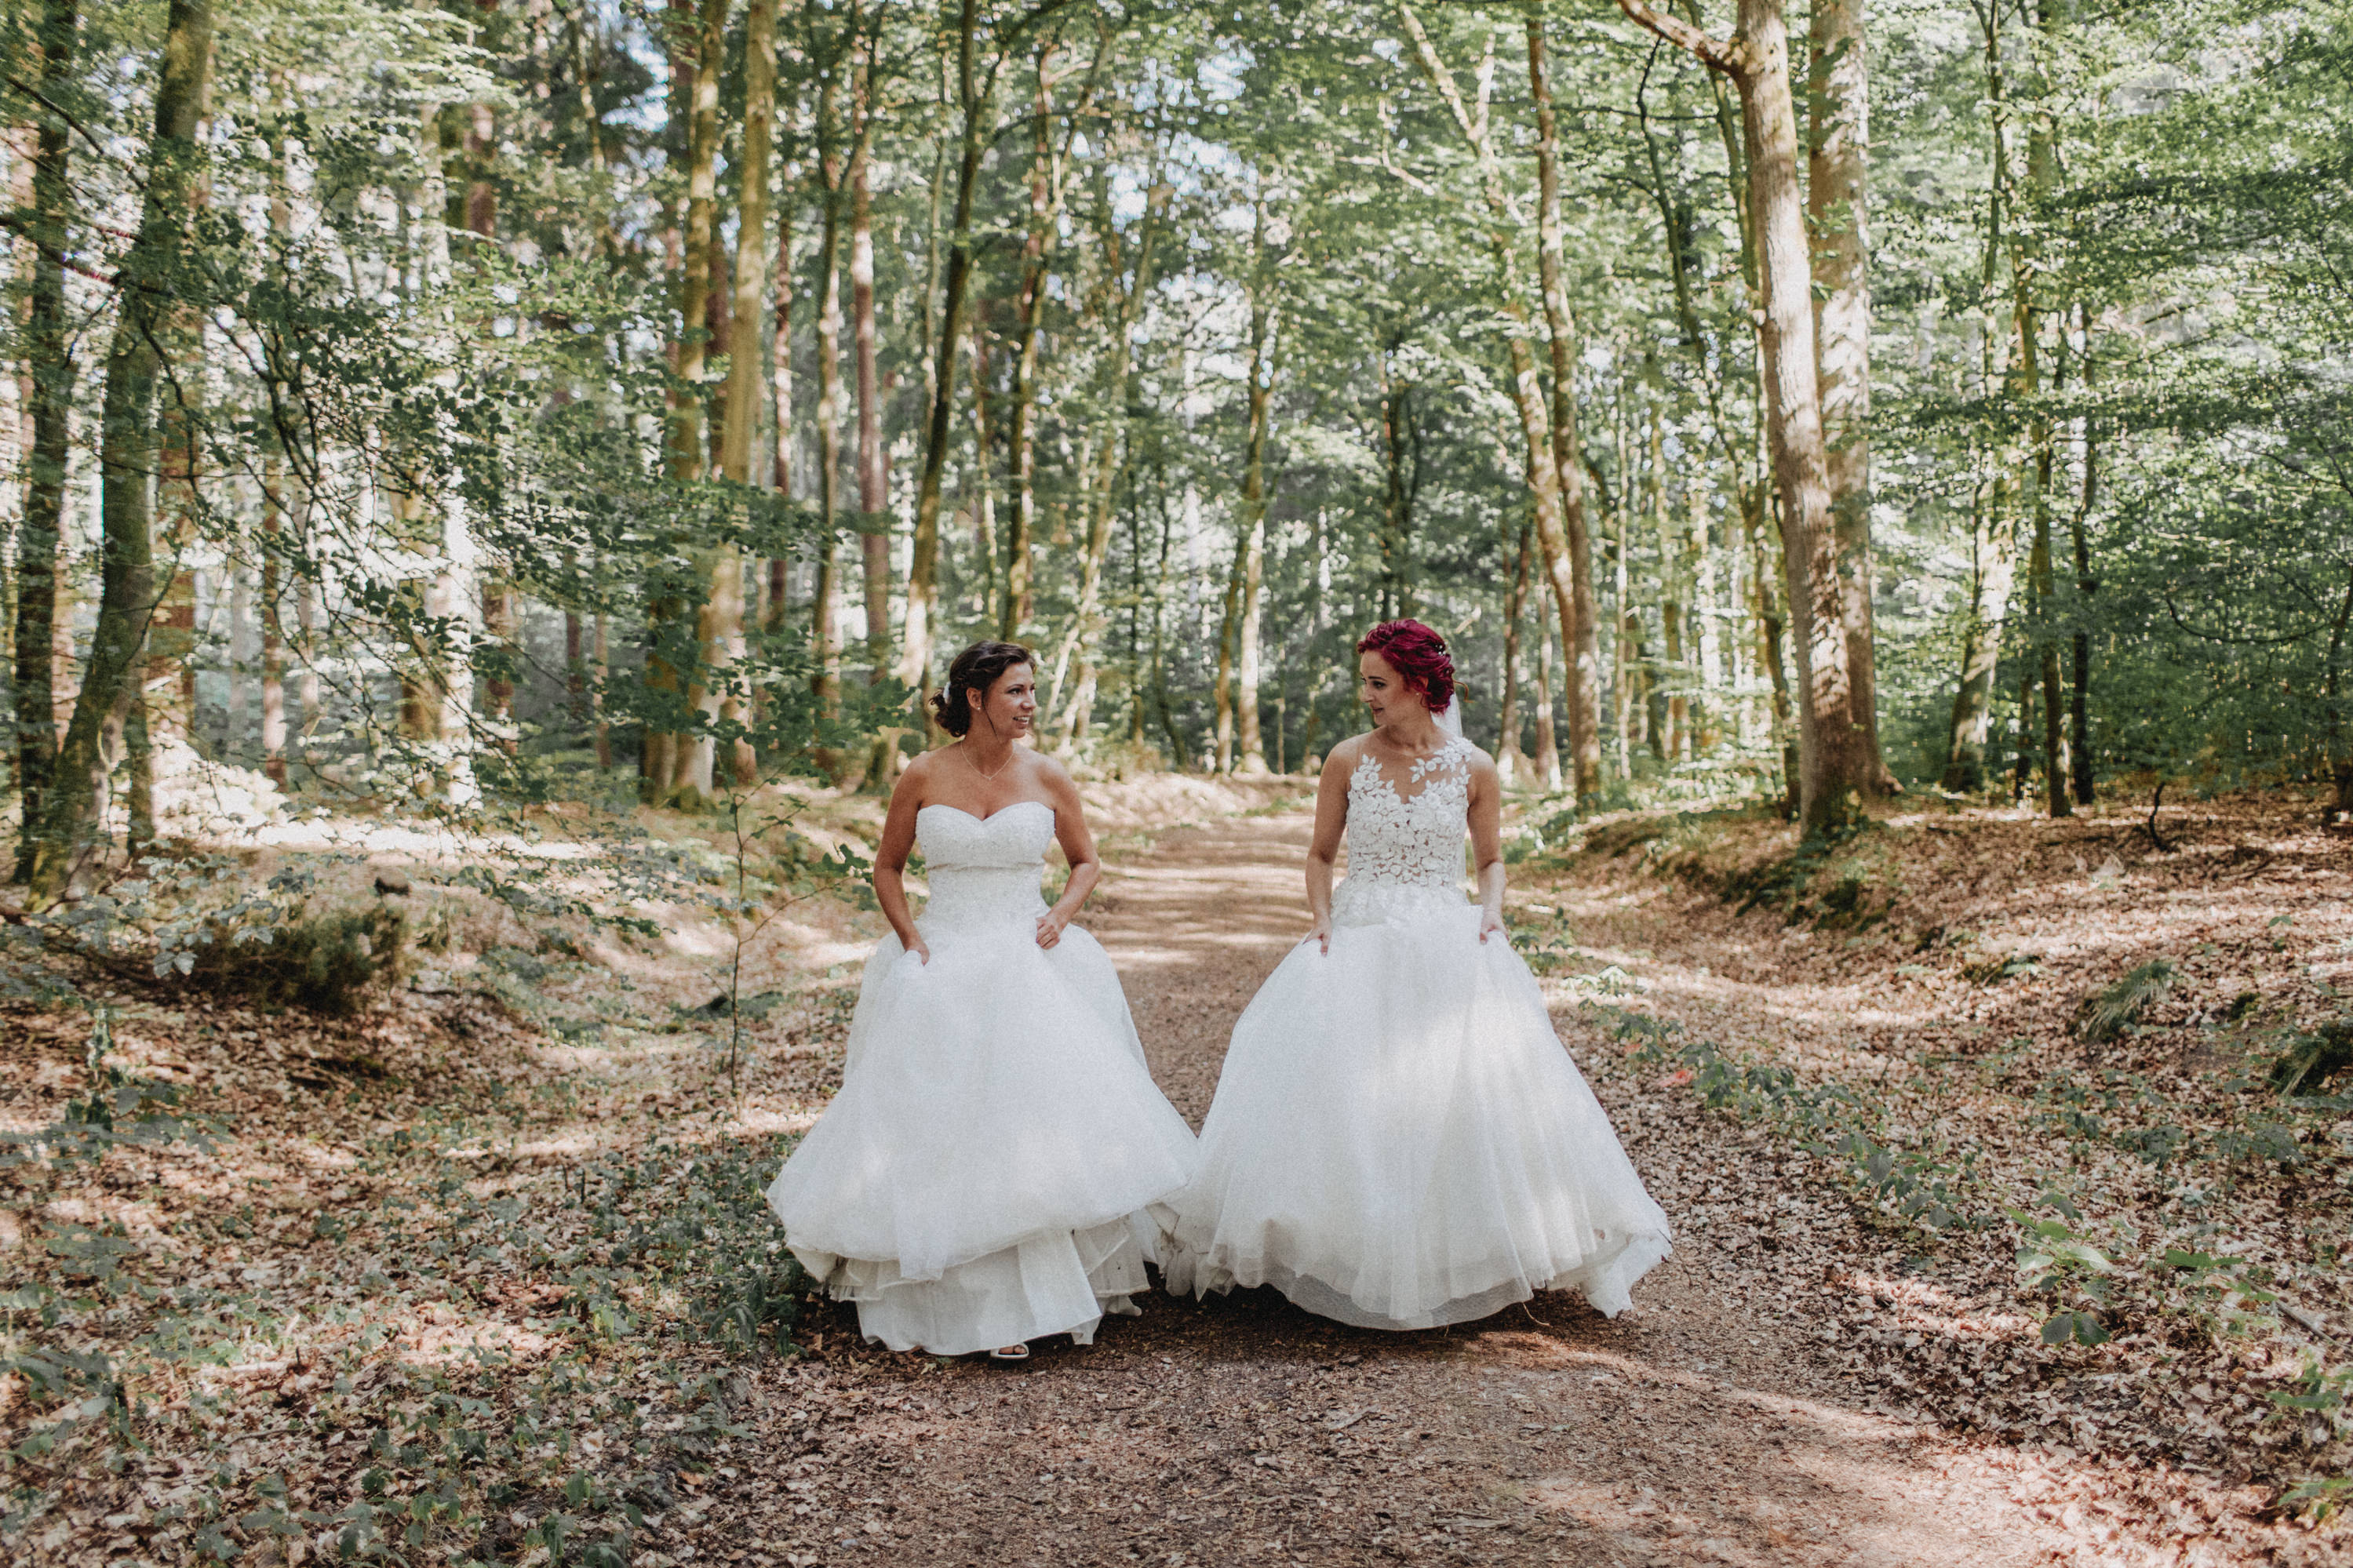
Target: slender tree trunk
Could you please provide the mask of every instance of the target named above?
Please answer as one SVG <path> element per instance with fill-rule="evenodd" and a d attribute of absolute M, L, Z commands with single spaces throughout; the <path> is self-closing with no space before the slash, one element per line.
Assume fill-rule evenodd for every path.
<path fill-rule="evenodd" d="M 203 153 L 195 134 L 209 98 L 215 16 L 211 0 L 172 0 L 167 12 L 140 227 L 123 263 L 119 319 L 107 364 L 100 438 L 101 506 L 101 595 L 91 647 L 73 718 L 59 749 L 27 870 L 34 901 L 44 906 L 58 899 L 91 848 L 102 840 L 111 773 L 127 741 L 148 619 L 153 610 L 153 516 L 147 490 L 159 445 L 155 405 L 169 290 L 179 285 L 193 208 L 189 195 L 201 179 Z"/>
<path fill-rule="evenodd" d="M 1525 23 L 1530 80 L 1538 125 L 1540 277 L 1553 374 L 1551 436 L 1559 484 L 1571 586 L 1570 626 L 1565 628 L 1566 689 L 1572 778 L 1579 800 L 1598 795 L 1600 782 L 1600 757 L 1599 614 L 1593 584 L 1592 552 L 1584 492 L 1584 471 L 1575 402 L 1576 327 L 1568 308 L 1563 271 L 1556 121 L 1544 61 L 1544 25 L 1540 15 L 1531 14 Z"/>
<path fill-rule="evenodd" d="M 1809 104 L 1810 123 L 1807 212 L 1814 239 L 1815 311 L 1826 463 L 1857 740 L 1871 793 L 1883 795 L 1900 787 L 1882 759 L 1876 716 L 1873 592 L 1875 572 L 1870 515 L 1873 495 L 1869 437 L 1871 298 L 1867 202 L 1869 140 L 1866 0 L 1813 0 L 1810 15 Z"/>
<path fill-rule="evenodd" d="M 769 355 L 774 426 L 770 483 L 779 499 L 790 500 L 794 494 L 793 306 L 797 287 L 791 246 L 792 194 L 797 188 L 797 169 L 787 163 L 781 181 L 786 196 L 776 214 L 773 291 L 773 324 Z M 768 560 L 765 631 L 779 630 L 786 619 L 791 562 L 785 556 Z"/>
<path fill-rule="evenodd" d="M 1533 514 L 1521 518 L 1514 569 L 1504 599 L 1503 686 L 1498 710 L 1498 731 L 1494 758 L 1502 783 L 1510 787 L 1532 782 L 1534 771 L 1520 741 L 1521 721 L 1518 708 L 1518 685 L 1522 635 L 1534 534 Z"/>
<path fill-rule="evenodd" d="M 1537 659 L 1535 686 L 1536 712 L 1535 760 L 1535 780 L 1546 793 L 1558 792 L 1564 784 L 1564 773 L 1556 740 L 1550 678 L 1551 668 L 1552 633 L 1540 616 L 1537 625 Z"/>
<path fill-rule="evenodd" d="M 870 62 L 861 64 L 853 81 L 850 178 L 850 281 L 858 408 L 857 467 L 870 683 L 882 680 L 891 664 L 890 593 L 892 566 L 886 458 L 882 438 L 882 394 L 880 378 L 875 263 L 870 183 L 872 75 Z M 886 737 L 889 757 L 897 755 L 895 743 Z"/>
<path fill-rule="evenodd" d="M 1008 521 L 997 634 L 1004 640 L 1016 640 L 1032 615 L 1031 559 L 1036 518 L 1034 417 L 1040 339 L 1054 231 L 1059 181 L 1051 136 L 1051 63 L 1060 45 L 1050 37 L 1041 43 L 1037 60 L 1033 107 L 1029 230 L 1024 247 L 1017 320 L 1008 443 Z"/>
<path fill-rule="evenodd" d="M 989 114 L 976 69 L 978 0 L 957 0 L 955 87 L 960 120 L 960 151 L 956 162 L 956 192 L 937 339 L 932 401 L 923 460 L 917 483 L 900 679 L 917 691 L 919 702 L 929 695 L 937 595 L 939 521 L 944 470 L 952 439 L 956 363 L 972 269 L 974 206 L 986 141 L 984 121 Z"/>
<path fill-rule="evenodd" d="M 668 470 L 673 479 L 691 482 L 706 477 L 708 455 L 704 382 L 709 343 L 709 301 L 713 268 L 716 158 L 719 141 L 718 108 L 728 0 L 671 0 L 673 58 L 681 90 L 673 93 L 673 110 L 684 107 L 687 204 L 678 288 L 680 336 L 675 345 L 677 388 L 669 437 Z M 691 665 L 698 640 L 686 620 L 684 583 L 659 584 L 649 600 L 645 684 L 650 692 L 689 704 Z M 649 721 L 641 760 L 647 800 L 666 804 L 692 773 L 698 750 L 690 733 L 660 730 Z"/>
<path fill-rule="evenodd" d="M 2088 721 L 2088 694 L 2091 678 L 2091 637 L 2087 619 L 2097 584 L 2092 574 L 2087 539 L 2088 521 L 2097 500 L 2099 447 L 2096 432 L 2087 417 L 2083 427 L 2082 479 L 2078 502 L 2070 511 L 2070 534 L 2077 596 L 2076 619 L 2073 636 L 2073 664 L 2070 697 L 2072 736 L 2071 756 L 2073 795 L 2078 805 L 2090 805 L 2095 799 L 2095 787 Z M 2087 386 L 2092 376 L 2087 328 L 2080 361 Z"/>
<path fill-rule="evenodd" d="M 1981 505 L 1973 509 L 1974 563 L 1971 597 L 1951 719 L 1947 762 L 1939 784 L 1948 791 L 1968 795 L 1986 786 L 1994 690 L 2004 622 L 2014 581 L 2015 546 L 2008 474 L 1996 473 Z"/>
<path fill-rule="evenodd" d="M 840 587 L 839 496 L 841 479 L 841 233 L 846 214 L 847 167 L 839 132 L 839 60 L 820 67 L 816 108 L 822 219 L 817 268 L 817 405 L 819 595 L 812 626 L 816 634 L 817 692 L 828 717 L 838 710 L 842 638 L 836 621 Z M 843 759 L 829 757 L 828 771 L 838 775 Z"/>
<path fill-rule="evenodd" d="M 56 665 L 52 655 L 58 618 L 58 567 L 66 495 L 75 371 L 66 310 L 63 271 L 71 223 L 70 129 L 59 117 L 43 117 L 37 134 L 32 178 L 32 273 L 26 332 L 30 440 L 16 551 L 16 597 L 14 633 L 15 771 L 21 811 L 15 880 L 28 879 L 58 755 Z M 72 73 L 78 34 L 77 0 L 44 0 L 38 28 L 43 95 L 55 102 Z"/>
<path fill-rule="evenodd" d="M 1234 651 L 1246 560 L 1246 543 L 1238 534 L 1226 582 L 1219 628 L 1215 678 L 1214 770 L 1222 775 L 1232 771 L 1234 764 Z"/>
<path fill-rule="evenodd" d="M 1798 664 L 1801 824 L 1810 837 L 1829 830 L 1852 816 L 1862 793 L 1874 785 L 1856 726 L 1836 537 L 1831 518 L 1813 322 L 1810 255 L 1798 175 L 1795 110 L 1789 82 L 1787 29 L 1779 0 L 1739 0 L 1736 31 L 1728 44 L 1660 14 L 1638 0 L 1619 0 L 1627 15 L 1732 79 L 1739 91 L 1765 318 L 1760 334 L 1769 440 L 1783 507 L 1784 564 Z"/>
<path fill-rule="evenodd" d="M 1234 766 L 1243 773 L 1263 773 L 1268 768 L 1261 730 L 1261 626 L 1266 513 L 1266 456 L 1271 437 L 1271 398 L 1281 300 L 1265 249 L 1267 205 L 1262 195 L 1257 203 L 1253 242 L 1254 277 L 1250 289 L 1251 353 L 1249 369 L 1247 438 L 1238 557 L 1240 601 L 1237 627 L 1237 751 Z"/>
<path fill-rule="evenodd" d="M 1123 259 L 1109 199 L 1101 204 L 1105 268 L 1120 296 L 1100 384 L 1104 392 L 1103 425 L 1096 442 L 1090 494 L 1092 510 L 1078 605 L 1055 667 L 1060 670 L 1064 655 L 1075 653 L 1077 672 L 1072 697 L 1063 705 L 1059 677 L 1055 686 L 1057 708 L 1068 716 L 1061 731 L 1073 742 L 1085 739 L 1097 686 L 1101 641 L 1106 626 L 1101 608 L 1101 579 L 1110 543 L 1121 434 L 1134 380 L 1134 333 L 1149 294 L 1159 233 L 1173 190 L 1155 177 L 1148 195 L 1131 279 L 1122 285 Z M 1132 671 L 1134 742 L 1142 743 L 1142 683 L 1140 668 Z M 1136 663 L 1136 648 L 1131 647 L 1131 666 Z"/>
<path fill-rule="evenodd" d="M 1381 616 L 1384 619 L 1411 615 L 1414 606 L 1410 506 L 1407 483 L 1412 388 L 1409 384 L 1391 374 L 1392 348 L 1382 351 L 1379 361 L 1385 486 L 1381 541 Z"/>
<path fill-rule="evenodd" d="M 769 171 L 775 117 L 776 0 L 750 0 L 745 26 L 745 100 L 738 199 L 738 238 L 730 323 L 746 335 L 742 353 L 731 353 L 720 455 L 721 476 L 739 486 L 750 485 L 755 426 L 762 403 L 761 358 L 755 340 L 769 269 L 767 246 Z M 691 699 L 702 715 L 706 732 L 697 738 L 688 788 L 705 797 L 717 794 L 721 729 L 742 729 L 751 719 L 748 693 L 737 689 L 735 673 L 746 655 L 744 560 L 739 546 L 723 542 L 698 550 L 695 562 L 702 601 L 698 618 L 698 672 Z M 739 788 L 756 783 L 757 759 L 749 738 L 739 736 L 724 742 L 727 776 Z"/>
<path fill-rule="evenodd" d="M 1578 597 L 1573 552 L 1568 542 L 1561 489 L 1561 466 L 1556 458 L 1552 426 L 1530 342 L 1529 319 L 1518 279 L 1516 237 L 1525 226 L 1511 200 L 1489 140 L 1484 90 L 1476 116 L 1471 111 L 1409 5 L 1399 0 L 1398 12 L 1424 71 L 1442 98 L 1477 161 L 1489 216 L 1488 239 L 1495 258 L 1504 314 L 1511 324 L 1506 333 L 1513 397 L 1520 416 L 1525 450 L 1525 471 L 1534 497 L 1539 552 L 1554 596 L 1566 647 L 1580 647 L 1577 620 Z"/>

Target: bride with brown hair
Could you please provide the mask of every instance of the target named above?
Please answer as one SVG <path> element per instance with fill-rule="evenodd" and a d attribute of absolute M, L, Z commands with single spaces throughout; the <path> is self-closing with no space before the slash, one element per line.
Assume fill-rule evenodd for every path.
<path fill-rule="evenodd" d="M 1029 1341 L 1063 1332 L 1089 1343 L 1103 1312 L 1132 1313 L 1155 1231 L 1142 1211 L 1187 1182 L 1196 1162 L 1193 1134 L 1151 1080 L 1114 967 L 1092 935 L 1071 922 L 1101 874 L 1076 785 L 1055 762 L 1026 745 L 1036 716 L 1035 658 L 1021 645 L 981 641 L 958 655 L 934 708 L 956 743 L 915 758 L 895 785 L 876 858 L 872 887 L 891 930 L 870 958 L 850 1029 L 842 1089 L 776 1178 L 767 1194 L 795 1255 L 839 1299 L 857 1302 L 862 1332 L 893 1349 L 1026 1360 Z M 1040 895 L 1041 856 L 1059 841 L 1071 868 L 1062 896 L 1050 908 Z M 920 921 L 910 910 L 902 873 L 920 837 L 930 896 Z"/>

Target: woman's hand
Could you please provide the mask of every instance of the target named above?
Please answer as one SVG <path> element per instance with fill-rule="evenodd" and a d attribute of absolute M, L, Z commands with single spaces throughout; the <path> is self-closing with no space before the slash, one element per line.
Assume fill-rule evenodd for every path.
<path fill-rule="evenodd" d="M 904 952 L 915 957 L 921 965 L 927 965 L 931 955 L 926 944 L 919 935 L 915 940 L 905 945 Z"/>
<path fill-rule="evenodd" d="M 1044 950 L 1051 950 L 1059 944 L 1069 920 L 1069 915 L 1057 909 L 1050 909 L 1038 919 L 1036 934 L 1038 945 Z"/>
<path fill-rule="evenodd" d="M 1326 914 L 1316 918 L 1310 931 L 1303 940 L 1303 945 L 1309 941 L 1318 944 L 1320 953 L 1328 954 L 1333 931 L 1333 923 L 1330 916 Z"/>
<path fill-rule="evenodd" d="M 1479 940 L 1483 945 L 1488 940 L 1490 935 L 1505 931 L 1505 923 L 1502 912 L 1498 910 L 1489 908 L 1482 909 L 1479 930 Z"/>

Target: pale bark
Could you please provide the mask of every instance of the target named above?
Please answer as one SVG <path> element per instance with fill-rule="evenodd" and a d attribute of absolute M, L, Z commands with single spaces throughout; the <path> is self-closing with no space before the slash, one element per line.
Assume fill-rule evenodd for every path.
<path fill-rule="evenodd" d="M 79 696 L 58 753 L 27 868 L 31 894 L 39 906 L 58 900 L 103 833 L 111 769 L 126 743 L 148 620 L 154 607 L 153 514 L 147 489 L 160 444 L 154 408 L 170 287 L 182 265 L 192 216 L 191 189 L 201 177 L 202 149 L 195 134 L 210 95 L 215 15 L 211 0 L 173 0 L 168 8 L 139 230 L 124 260 L 119 318 L 107 364 L 100 442 L 101 502 L 101 597 Z"/>
<path fill-rule="evenodd" d="M 1540 278 L 1553 375 L 1551 437 L 1559 485 L 1571 587 L 1570 622 L 1566 627 L 1566 690 L 1572 778 L 1579 800 L 1597 795 L 1600 782 L 1600 757 L 1599 614 L 1593 584 L 1591 545 L 1584 493 L 1584 471 L 1575 402 L 1576 330 L 1564 284 L 1556 121 L 1544 63 L 1544 27 L 1540 15 L 1530 15 L 1525 23 L 1529 74 L 1538 125 Z"/>
<path fill-rule="evenodd" d="M 1501 781 L 1508 787 L 1532 783 L 1534 769 L 1520 739 L 1519 681 L 1522 634 L 1534 537 L 1533 516 L 1521 519 L 1512 575 L 1504 596 L 1503 680 L 1494 760 Z"/>
<path fill-rule="evenodd" d="M 1539 616 L 1537 624 L 1537 660 L 1534 690 L 1535 700 L 1535 781 L 1547 794 L 1562 789 L 1565 774 L 1556 740 L 1551 689 L 1551 669 L 1552 635 L 1548 625 Z"/>
<path fill-rule="evenodd" d="M 2007 475 L 1996 475 L 1982 503 L 1973 508 L 1973 572 L 1959 672 L 1950 721 L 1947 761 L 1940 780 L 1941 787 L 1956 793 L 1973 793 L 1985 786 L 1991 720 L 1993 684 L 1999 662 L 2003 623 L 2014 582 L 2015 534 Z"/>
<path fill-rule="evenodd" d="M 761 359 L 754 342 L 769 271 L 767 247 L 769 169 L 775 113 L 776 0 L 751 0 L 745 23 L 745 104 L 738 199 L 738 242 L 730 321 L 745 331 L 742 352 L 731 353 L 720 459 L 721 477 L 738 485 L 749 485 L 755 427 L 762 403 Z M 744 560 L 739 547 L 731 542 L 706 546 L 694 556 L 703 602 L 698 613 L 698 668 L 691 698 L 706 728 L 695 742 L 686 790 L 705 797 L 716 795 L 721 743 L 713 728 L 743 727 L 751 720 L 747 694 L 736 687 L 734 673 L 745 656 Z M 738 788 L 756 783 L 756 758 L 749 739 L 737 738 L 725 742 L 728 778 Z"/>
<path fill-rule="evenodd" d="M 1873 487 L 1869 438 L 1871 299 L 1867 191 L 1869 142 L 1867 0 L 1812 0 L 1810 26 L 1808 216 L 1812 232 L 1818 362 L 1826 460 L 1857 742 L 1873 794 L 1887 794 L 1899 787 L 1882 759 L 1876 713 L 1873 605 L 1875 567 L 1870 518 Z"/>
<path fill-rule="evenodd" d="M 670 0 L 674 24 L 692 23 L 691 55 L 682 38 L 672 58 L 686 110 L 687 208 L 679 279 L 679 338 L 675 345 L 677 390 L 671 414 L 667 464 L 670 479 L 689 482 L 703 479 L 709 470 L 704 393 L 712 265 L 719 92 L 729 0 Z M 687 607 L 681 596 L 665 592 L 649 603 L 645 681 L 648 689 L 690 700 L 691 671 L 680 657 L 697 640 L 682 622 Z M 642 795 L 650 804 L 666 804 L 692 776 L 700 749 L 688 733 L 657 732 L 649 722 L 641 760 Z"/>
<path fill-rule="evenodd" d="M 1855 724 L 1836 540 L 1831 511 L 1813 323 L 1810 247 L 1798 175 L 1795 110 L 1789 81 L 1787 30 L 1779 0 L 1739 0 L 1736 33 L 1725 43 L 1635 0 L 1619 0 L 1626 15 L 1732 79 L 1739 91 L 1764 316 L 1760 335 L 1768 435 L 1782 505 L 1783 552 L 1797 666 L 1800 752 L 1799 816 L 1807 834 L 1819 834 L 1851 817 L 1873 782 Z"/>
<path fill-rule="evenodd" d="M 1577 587 L 1561 494 L 1561 467 L 1555 456 L 1552 424 L 1531 344 L 1530 322 L 1518 276 L 1516 237 L 1526 226 L 1509 194 L 1489 140 L 1484 94 L 1493 76 L 1482 72 L 1479 113 L 1472 114 L 1410 5 L 1400 0 L 1398 11 L 1423 69 L 1442 98 L 1474 155 L 1490 218 L 1487 238 L 1495 258 L 1504 310 L 1511 324 L 1506 335 L 1513 397 L 1522 423 L 1526 478 L 1533 492 L 1540 557 L 1553 595 L 1566 647 L 1578 647 Z"/>
<path fill-rule="evenodd" d="M 887 463 L 882 437 L 882 408 L 875 289 L 875 261 L 869 174 L 872 114 L 873 75 L 871 59 L 860 68 L 852 88 L 853 144 L 850 164 L 850 281 L 858 409 L 857 469 L 861 522 L 861 548 L 870 683 L 882 680 L 891 662 L 890 595 L 892 572 Z M 898 754 L 893 738 L 886 737 L 884 761 Z"/>
<path fill-rule="evenodd" d="M 1277 285 L 1265 253 L 1267 205 L 1262 196 L 1257 205 L 1253 241 L 1254 276 L 1250 294 L 1251 341 L 1248 394 L 1249 422 L 1238 545 L 1240 606 L 1236 633 L 1237 770 L 1246 773 L 1263 773 L 1268 768 L 1261 730 L 1261 626 L 1266 513 L 1266 455 L 1271 437 L 1271 395 L 1281 305 Z"/>
<path fill-rule="evenodd" d="M 931 400 L 923 459 L 917 483 L 900 674 L 922 704 L 931 689 L 942 490 L 953 431 L 955 374 L 973 260 L 975 201 L 986 141 L 984 121 L 990 111 L 976 67 L 978 0 L 956 0 L 955 88 L 960 121 L 955 195 L 940 317 L 937 321 Z"/>
<path fill-rule="evenodd" d="M 819 68 L 816 110 L 818 166 L 821 193 L 821 226 L 817 267 L 816 353 L 819 587 L 813 620 L 818 693 L 828 716 L 838 709 L 842 638 L 838 625 L 840 567 L 839 515 L 841 471 L 841 241 L 847 194 L 847 164 L 839 132 L 839 58 Z"/>
<path fill-rule="evenodd" d="M 1134 334 L 1149 294 L 1159 233 L 1174 190 L 1156 178 L 1147 196 L 1132 278 L 1123 286 L 1119 280 L 1124 269 L 1110 203 L 1101 204 L 1105 266 L 1119 297 L 1103 378 L 1104 418 L 1097 438 L 1088 496 L 1092 505 L 1078 605 L 1055 663 L 1053 712 L 1067 714 L 1061 731 L 1072 742 L 1085 739 L 1098 681 L 1098 651 L 1104 626 L 1101 603 L 1103 572 L 1110 543 L 1121 430 L 1134 379 Z M 1060 670 L 1066 657 L 1077 659 L 1076 687 L 1068 703 L 1062 701 Z M 1141 679 L 1134 707 L 1134 741 L 1142 742 Z M 1039 726 L 1050 728 L 1050 714 Z"/>

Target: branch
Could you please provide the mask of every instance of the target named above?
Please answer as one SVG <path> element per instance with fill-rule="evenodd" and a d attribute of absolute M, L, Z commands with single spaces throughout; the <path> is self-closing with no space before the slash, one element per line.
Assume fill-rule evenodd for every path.
<path fill-rule="evenodd" d="M 1746 75 L 1746 53 L 1737 42 L 1725 42 L 1682 20 L 1658 13 L 1641 0 L 1619 0 L 1620 8 L 1630 19 L 1662 38 L 1687 51 L 1709 68 L 1736 79 Z"/>

